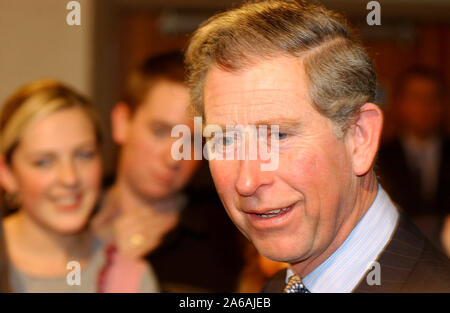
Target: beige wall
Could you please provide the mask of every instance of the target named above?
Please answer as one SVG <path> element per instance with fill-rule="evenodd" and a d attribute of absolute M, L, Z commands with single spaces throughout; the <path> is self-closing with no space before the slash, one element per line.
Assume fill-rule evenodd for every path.
<path fill-rule="evenodd" d="M 79 0 L 81 7 L 81 26 L 68 26 L 65 19 L 70 10 L 65 9 L 69 0 L 0 0 L 0 104 L 4 101 L 8 95 L 21 85 L 37 78 L 48 77 L 59 79 L 67 83 L 86 95 L 91 97 L 93 93 L 92 67 L 93 69 L 94 0 Z"/>

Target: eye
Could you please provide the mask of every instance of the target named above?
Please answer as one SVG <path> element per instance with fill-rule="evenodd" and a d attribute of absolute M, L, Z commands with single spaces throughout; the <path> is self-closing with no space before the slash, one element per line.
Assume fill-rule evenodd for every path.
<path fill-rule="evenodd" d="M 226 136 L 222 138 L 222 145 L 225 146 L 229 146 L 233 144 L 234 142 L 234 136 L 230 135 L 232 136 L 228 135 L 230 136 Z"/>
<path fill-rule="evenodd" d="M 49 168 L 52 164 L 52 159 L 49 157 L 44 157 L 46 158 L 42 158 L 35 161 L 33 163 L 34 166 L 42 168 Z"/>
<path fill-rule="evenodd" d="M 152 135 L 158 138 L 170 137 L 171 131 L 172 130 L 164 125 L 160 125 L 159 123 L 156 124 L 154 124 L 150 125 L 150 131 Z"/>
<path fill-rule="evenodd" d="M 157 137 L 163 137 L 166 133 L 167 132 L 163 129 L 161 128 L 157 128 L 152 130 L 153 134 Z"/>
<path fill-rule="evenodd" d="M 77 152 L 76 156 L 81 159 L 92 159 L 96 155 L 96 151 L 92 150 L 87 150 L 85 151 L 81 151 Z"/>
<path fill-rule="evenodd" d="M 288 138 L 289 136 L 289 134 L 288 133 L 280 132 L 272 132 L 268 134 L 266 140 L 271 140 L 269 139 L 273 137 L 271 136 L 274 136 L 274 139 L 279 140 L 283 140 Z"/>

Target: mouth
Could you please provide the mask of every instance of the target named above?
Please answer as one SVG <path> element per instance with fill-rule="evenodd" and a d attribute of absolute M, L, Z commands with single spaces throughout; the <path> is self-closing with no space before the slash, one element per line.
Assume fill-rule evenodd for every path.
<path fill-rule="evenodd" d="M 77 195 L 61 197 L 56 197 L 52 199 L 52 201 L 56 207 L 58 209 L 64 211 L 72 211 L 78 209 L 81 203 L 82 198 L 81 194 Z"/>
<path fill-rule="evenodd" d="M 267 212 L 262 214 L 254 213 L 252 213 L 262 218 L 271 218 L 279 216 L 283 214 L 287 211 L 291 209 L 291 205 L 290 207 L 288 207 L 280 209 L 276 209 L 268 211 Z"/>
<path fill-rule="evenodd" d="M 285 207 L 274 209 L 268 209 L 264 211 L 262 210 L 246 212 L 250 222 L 254 228 L 259 229 L 265 229 L 269 228 L 280 227 L 287 223 L 291 214 L 295 207 L 295 203 Z"/>

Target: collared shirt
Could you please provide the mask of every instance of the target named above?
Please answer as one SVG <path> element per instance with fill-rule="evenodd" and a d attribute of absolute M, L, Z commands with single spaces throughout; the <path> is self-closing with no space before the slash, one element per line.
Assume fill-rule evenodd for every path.
<path fill-rule="evenodd" d="M 356 287 L 367 271 L 372 267 L 372 263 L 376 260 L 390 240 L 393 233 L 396 227 L 399 215 L 398 211 L 387 194 L 379 184 L 377 196 L 369 209 L 353 230 L 339 248 L 321 264 L 309 274 L 302 278 L 303 282 L 307 289 L 313 293 L 347 293 L 352 291 Z M 288 268 L 286 278 L 286 284 L 293 274 L 292 270 Z"/>

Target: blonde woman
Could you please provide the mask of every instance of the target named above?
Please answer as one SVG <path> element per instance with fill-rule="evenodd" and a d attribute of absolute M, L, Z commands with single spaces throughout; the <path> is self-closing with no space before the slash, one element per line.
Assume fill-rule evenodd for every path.
<path fill-rule="evenodd" d="M 157 283 L 149 267 L 123 258 L 115 252 L 114 247 L 105 247 L 91 235 L 87 226 L 97 200 L 101 186 L 102 168 L 99 146 L 101 140 L 99 123 L 94 109 L 86 99 L 61 83 L 51 80 L 41 80 L 29 84 L 20 89 L 3 104 L 0 114 L 0 185 L 3 190 L 4 205 L 18 209 L 6 217 L 3 223 L 9 263 L 8 271 L 10 287 L 13 292 L 100 292 L 117 291 L 130 292 L 139 291 L 154 292 L 158 290 Z"/>

